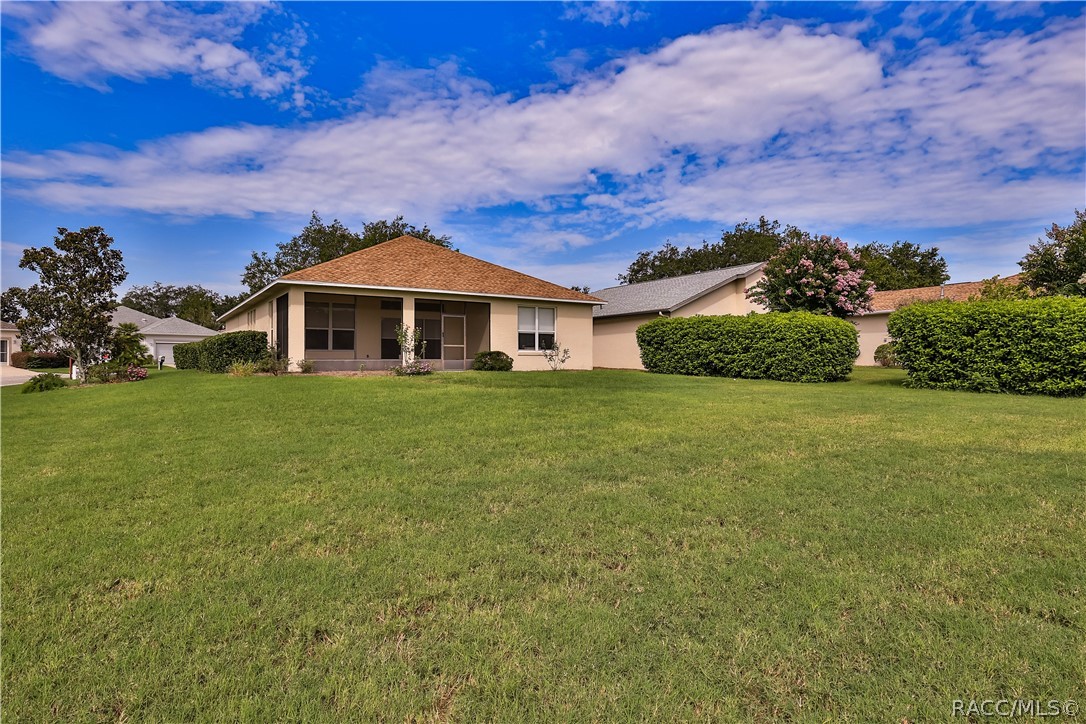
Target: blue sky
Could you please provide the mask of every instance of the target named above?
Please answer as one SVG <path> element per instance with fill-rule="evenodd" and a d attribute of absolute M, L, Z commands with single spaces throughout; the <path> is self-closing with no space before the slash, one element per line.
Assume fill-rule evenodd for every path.
<path fill-rule="evenodd" d="M 200 283 L 223 292 L 241 292 L 240 274 L 251 250 L 269 250 L 301 229 L 313 209 L 353 227 L 397 214 L 451 236 L 459 250 L 564 284 L 609 287 L 640 250 L 718 239 L 722 229 L 762 215 L 853 242 L 906 240 L 941 247 L 956 282 L 1015 272 L 1022 255 L 1052 222 L 1068 223 L 1086 200 L 1086 4 L 1007 3 L 514 3 L 58 4 L 5 2 L 1 8 L 2 286 L 33 283 L 17 265 L 22 248 L 49 243 L 57 226 L 104 225 L 124 254 L 130 283 Z"/>

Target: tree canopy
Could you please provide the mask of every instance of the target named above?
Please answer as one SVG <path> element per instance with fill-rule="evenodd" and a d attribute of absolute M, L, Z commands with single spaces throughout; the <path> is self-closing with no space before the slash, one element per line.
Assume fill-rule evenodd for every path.
<path fill-rule="evenodd" d="M 877 290 L 884 291 L 941 285 L 949 279 L 946 260 L 940 255 L 938 247 L 923 249 L 919 245 L 903 241 L 896 241 L 890 246 L 877 242 L 856 246 L 854 252 L 859 256 L 859 264 L 864 270 L 864 277 L 875 284 Z"/>
<path fill-rule="evenodd" d="M 25 292 L 22 288 L 14 286 L 0 293 L 0 320 L 10 323 L 15 323 L 19 321 L 23 315 L 23 301 L 25 296 Z"/>
<path fill-rule="evenodd" d="M 109 347 L 113 332 L 110 323 L 111 314 L 117 307 L 116 287 L 127 277 L 121 252 L 112 248 L 114 241 L 101 227 L 93 226 L 74 232 L 61 227 L 54 238 L 54 247 L 28 248 L 23 253 L 19 267 L 38 273 L 39 281 L 25 290 L 22 302 L 26 315 L 18 324 L 24 347 L 29 349 L 48 350 L 55 349 L 71 356 L 83 376 L 89 364 L 94 364 Z"/>
<path fill-rule="evenodd" d="M 747 290 L 747 297 L 772 311 L 806 311 L 844 318 L 871 310 L 872 283 L 864 278 L 856 256 L 841 239 L 823 236 L 816 238 L 808 237 L 786 244 L 763 268 L 764 278 Z"/>
<path fill-rule="evenodd" d="M 1038 295 L 1086 296 L 1086 212 L 1075 210 L 1075 221 L 1063 227 L 1054 223 L 1046 233 L 1047 241 L 1039 239 L 1020 262 L 1024 284 Z"/>
<path fill-rule="evenodd" d="M 129 289 L 121 300 L 121 304 L 153 316 L 162 318 L 173 316 L 216 330 L 219 326 L 217 317 L 241 301 L 241 296 L 225 296 L 197 284 L 181 286 L 169 285 L 156 281 L 150 285 L 134 285 Z"/>
<path fill-rule="evenodd" d="M 310 221 L 303 230 L 289 241 L 277 244 L 277 249 L 272 257 L 265 252 L 253 252 L 242 276 L 242 283 L 246 285 L 250 293 L 255 293 L 283 275 L 340 257 L 404 235 L 409 235 L 446 248 L 451 248 L 451 237 L 435 235 L 426 224 L 420 228 L 406 222 L 402 215 L 390 220 L 380 220 L 364 224 L 361 233 L 353 232 L 337 219 L 330 224 L 325 224 L 317 212 L 313 211 Z"/>
<path fill-rule="evenodd" d="M 806 233 L 793 226 L 786 226 L 782 229 L 779 220 L 769 221 L 762 215 L 756 224 L 744 221 L 736 225 L 733 230 L 723 230 L 720 242 L 711 243 L 703 241 L 702 246 L 680 249 L 667 241 L 658 252 L 642 251 L 625 273 L 618 276 L 618 281 L 623 284 L 629 284 L 677 276 L 726 267 L 768 261 L 784 244 L 805 237 Z"/>

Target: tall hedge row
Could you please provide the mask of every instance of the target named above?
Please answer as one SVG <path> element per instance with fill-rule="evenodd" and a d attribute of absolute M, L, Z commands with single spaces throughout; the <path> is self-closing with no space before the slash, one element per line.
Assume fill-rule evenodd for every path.
<path fill-rule="evenodd" d="M 925 303 L 908 306 L 890 314 L 887 331 L 895 339 L 895 355 L 909 375 L 908 384 L 913 387 L 1063 396 L 1086 396 L 1086 298 L 1048 297 L 1024 300 Z"/>
<path fill-rule="evenodd" d="M 214 335 L 198 342 L 174 345 L 173 353 L 176 369 L 197 369 L 208 372 L 223 373 L 234 362 L 258 362 L 266 356 L 268 345 L 266 333 L 257 331 L 239 331 Z"/>
<path fill-rule="evenodd" d="M 699 316 L 683 318 L 660 318 L 639 327 L 636 333 L 643 364 L 649 372 L 705 376 L 720 376 L 800 382 L 820 382 L 840 380 L 848 377 L 859 352 L 857 330 L 846 320 L 803 312 L 782 313 L 752 314 L 745 316 Z"/>

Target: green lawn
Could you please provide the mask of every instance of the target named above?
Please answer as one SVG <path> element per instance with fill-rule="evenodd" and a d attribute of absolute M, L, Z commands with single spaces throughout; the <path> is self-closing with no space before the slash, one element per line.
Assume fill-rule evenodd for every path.
<path fill-rule="evenodd" d="M 534 720 L 647 719 L 926 721 L 949 719 L 952 700 L 977 698 L 1086 699 L 1086 402 L 1076 400 L 905 390 L 897 370 L 859 370 L 848 383 L 816 385 L 657 376 L 634 372 L 454 373 L 423 378 L 231 377 L 167 370 L 139 383 L 21 395 L 17 387 L 2 390 L 2 672 L 4 720 Z"/>

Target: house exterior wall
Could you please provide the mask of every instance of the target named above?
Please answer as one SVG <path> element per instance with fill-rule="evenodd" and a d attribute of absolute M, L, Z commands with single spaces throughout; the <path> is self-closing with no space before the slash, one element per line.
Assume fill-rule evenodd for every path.
<path fill-rule="evenodd" d="M 887 322 L 890 312 L 877 312 L 850 319 L 859 333 L 860 354 L 856 362 L 857 365 L 875 365 L 874 354 L 876 347 L 891 340 L 887 330 Z"/>
<path fill-rule="evenodd" d="M 622 369 L 643 369 L 635 334 L 638 327 L 657 318 L 657 313 L 613 317 L 599 317 L 593 320 L 594 358 L 596 367 Z M 764 311 L 761 307 L 746 299 L 745 290 L 763 277 L 763 273 L 759 272 L 745 278 L 733 281 L 707 294 L 672 312 L 671 317 L 686 317 L 698 315 L 745 315 L 753 311 L 758 312 Z"/>
<path fill-rule="evenodd" d="M 6 359 L 1 363 L 5 365 L 10 365 L 11 354 L 21 351 L 21 343 L 17 330 L 5 330 L 0 333 L 0 338 L 6 342 L 7 352 Z"/>
<path fill-rule="evenodd" d="M 293 284 L 288 287 L 288 337 L 287 354 L 296 370 L 298 360 L 311 359 L 316 361 L 381 359 L 381 331 L 379 319 L 384 316 L 394 317 L 409 326 L 416 326 L 416 301 L 466 302 L 465 311 L 467 327 L 467 367 L 476 352 L 491 350 L 503 351 L 514 359 L 514 370 L 538 370 L 549 369 L 541 352 L 518 351 L 518 307 L 523 306 L 551 307 L 556 309 L 556 336 L 562 347 L 570 349 L 570 357 L 565 369 L 591 369 L 593 365 L 592 305 L 557 301 L 519 300 L 515 298 L 481 297 L 451 293 L 407 292 Z M 312 300 L 355 302 L 356 306 L 355 347 L 354 351 L 308 350 L 304 348 L 305 326 L 305 302 L 307 295 Z M 275 305 L 265 300 L 240 309 L 224 321 L 226 331 L 255 330 L 268 332 L 270 341 L 275 330 Z M 402 299 L 402 310 L 380 310 L 380 299 Z M 436 316 L 430 313 L 419 312 L 417 317 Z M 252 317 L 247 313 L 255 308 L 256 314 Z"/>

